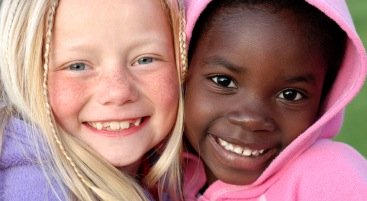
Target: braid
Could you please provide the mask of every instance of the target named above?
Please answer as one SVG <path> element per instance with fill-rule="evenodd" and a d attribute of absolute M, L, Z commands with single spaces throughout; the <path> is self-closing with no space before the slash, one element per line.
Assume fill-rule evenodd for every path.
<path fill-rule="evenodd" d="M 182 81 L 184 81 L 186 79 L 187 69 L 188 71 L 187 54 L 187 49 L 186 38 L 185 27 L 186 23 L 185 16 L 184 8 L 182 5 L 178 5 L 180 6 L 180 12 L 179 19 L 180 17 L 179 34 L 179 45 L 182 69 L 181 75 L 182 77 Z M 181 2 L 180 4 L 182 4 Z"/>
<path fill-rule="evenodd" d="M 43 82 L 43 92 L 46 109 L 46 111 L 49 123 L 53 136 L 54 139 L 60 149 L 60 150 L 64 156 L 71 166 L 77 176 L 80 180 L 84 184 L 91 189 L 93 189 L 92 185 L 85 179 L 76 166 L 75 163 L 68 153 L 66 152 L 65 148 L 57 134 L 51 112 L 51 109 L 48 98 L 48 89 L 47 85 L 48 81 L 49 59 L 51 39 L 52 35 L 52 31 L 54 22 L 55 15 L 57 6 L 58 6 L 58 0 L 54 0 L 48 12 L 47 26 L 44 51 L 44 62 L 43 69 L 44 67 Z"/>

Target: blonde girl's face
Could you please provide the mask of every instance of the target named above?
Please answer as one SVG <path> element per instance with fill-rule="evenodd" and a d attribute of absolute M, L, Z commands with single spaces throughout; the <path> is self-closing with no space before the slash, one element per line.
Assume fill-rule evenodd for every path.
<path fill-rule="evenodd" d="M 140 160 L 147 151 L 160 143 L 170 132 L 176 119 L 178 103 L 178 81 L 175 64 L 173 41 L 167 16 L 161 6 L 160 1 L 134 0 L 62 0 L 57 10 L 53 34 L 48 86 L 51 106 L 57 122 L 63 129 L 88 145 L 115 166 L 124 169 L 134 171 Z"/>

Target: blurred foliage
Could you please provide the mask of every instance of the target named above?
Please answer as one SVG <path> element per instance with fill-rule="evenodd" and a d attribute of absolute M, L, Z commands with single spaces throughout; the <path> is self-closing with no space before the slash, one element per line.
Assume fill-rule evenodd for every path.
<path fill-rule="evenodd" d="M 335 139 L 337 140 L 345 142 L 356 148 L 359 152 L 367 158 L 367 85 L 365 85 L 360 93 L 352 102 L 347 108 L 345 118 L 344 125 L 342 129 L 341 134 Z M 351 12 L 357 30 L 363 42 L 365 47 L 367 47 L 367 0 L 348 0 L 347 2 Z"/>

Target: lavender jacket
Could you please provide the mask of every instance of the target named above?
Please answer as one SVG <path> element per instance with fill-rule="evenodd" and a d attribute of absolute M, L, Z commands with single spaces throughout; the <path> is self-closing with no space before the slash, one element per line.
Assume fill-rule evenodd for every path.
<path fill-rule="evenodd" d="M 53 189 L 47 180 L 36 159 L 27 131 L 31 129 L 25 122 L 19 119 L 13 118 L 6 127 L 3 142 L 0 160 L 0 200 L 13 201 L 31 200 L 34 201 L 43 201 L 66 200 L 66 199 L 61 192 L 61 188 L 56 188 L 56 184 L 53 191 Z"/>

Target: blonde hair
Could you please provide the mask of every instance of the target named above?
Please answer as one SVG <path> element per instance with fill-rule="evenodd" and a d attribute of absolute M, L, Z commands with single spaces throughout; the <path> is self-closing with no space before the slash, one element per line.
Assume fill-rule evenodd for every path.
<path fill-rule="evenodd" d="M 55 13 L 57 9 L 58 0 L 41 1 L 27 0 L 3 0 L 0 12 L 0 73 L 1 79 L 0 90 L 0 143 L 4 137 L 4 128 L 11 116 L 20 117 L 34 128 L 29 134 L 34 142 L 34 149 L 39 163 L 50 184 L 53 180 L 60 186 L 65 197 L 80 200 L 148 200 L 148 196 L 141 186 L 130 176 L 123 173 L 102 159 L 95 152 L 78 141 L 72 135 L 64 134 L 55 121 L 49 104 L 47 86 L 48 62 Z M 180 94 L 177 120 L 158 160 L 144 179 L 144 183 L 148 186 L 158 186 L 161 199 L 164 192 L 169 193 L 172 199 L 181 199 L 180 172 L 180 160 L 183 119 L 182 77 L 183 71 L 181 66 L 186 66 L 186 53 L 182 2 L 174 0 L 161 0 L 163 8 L 166 12 L 171 24 L 176 55 L 177 71 L 180 83 L 179 88 Z M 42 146 L 47 146 L 50 161 L 42 160 Z M 66 186 L 68 190 L 64 190 L 62 186 Z M 38 143 L 46 141 L 45 145 Z M 41 134 L 36 130 L 41 129 Z"/>

